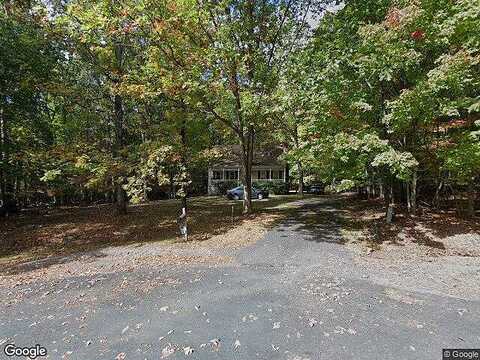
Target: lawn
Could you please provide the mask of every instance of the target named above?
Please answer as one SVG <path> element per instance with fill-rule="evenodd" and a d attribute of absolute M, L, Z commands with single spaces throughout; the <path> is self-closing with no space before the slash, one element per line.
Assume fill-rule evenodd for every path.
<path fill-rule="evenodd" d="M 4 219 L 0 224 L 0 240 L 3 245 L 0 257 L 0 263 L 4 269 L 12 265 L 53 255 L 67 254 L 96 249 L 103 247 L 146 242 L 162 241 L 167 242 L 180 241 L 176 220 L 180 209 L 180 202 L 176 200 L 163 200 L 130 206 L 127 216 L 115 216 L 112 205 L 102 205 L 82 207 L 65 207 L 35 211 L 23 211 L 20 215 Z M 241 201 L 232 201 L 222 197 L 197 197 L 189 199 L 189 241 L 202 241 L 223 233 L 239 225 L 244 221 L 277 211 L 272 208 L 299 199 L 294 195 L 285 195 L 254 202 L 255 213 L 247 217 L 241 214 L 242 206 Z"/>

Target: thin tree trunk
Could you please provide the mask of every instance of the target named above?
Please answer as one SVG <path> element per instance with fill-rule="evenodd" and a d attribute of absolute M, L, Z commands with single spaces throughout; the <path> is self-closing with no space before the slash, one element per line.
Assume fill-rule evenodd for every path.
<path fill-rule="evenodd" d="M 184 229 L 182 229 L 185 241 L 188 241 L 188 219 L 187 196 L 187 188 L 186 183 L 188 179 L 184 178 L 181 183 L 181 201 L 182 213 L 180 217 L 181 222 Z M 188 144 L 187 145 L 186 122 L 186 115 L 184 114 L 183 116 L 180 134 L 181 136 L 182 147 L 181 162 L 183 168 L 182 171 L 184 171 L 186 177 L 187 169 L 186 153 Z"/>
<path fill-rule="evenodd" d="M 379 197 L 382 201 L 383 200 L 385 199 L 384 187 L 382 182 L 380 182 L 379 187 Z"/>
<path fill-rule="evenodd" d="M 6 173 L 5 169 L 7 161 L 6 144 L 6 127 L 4 113 L 2 108 L 0 108 L 0 146 L 1 150 L 0 157 L 1 162 L 0 173 L 0 185 L 1 199 L 4 205 L 6 201 Z"/>
<path fill-rule="evenodd" d="M 115 154 L 118 161 L 124 161 L 123 156 L 120 155 L 120 151 L 124 145 L 123 124 L 124 113 L 123 110 L 123 103 L 121 95 L 115 95 L 115 127 L 116 147 Z M 123 176 L 119 176 L 115 181 L 115 194 L 116 210 L 118 214 L 127 214 L 126 194 L 123 188 L 124 182 Z"/>
<path fill-rule="evenodd" d="M 233 63 L 230 76 L 230 85 L 232 93 L 235 98 L 236 126 L 234 126 L 235 131 L 239 138 L 242 151 L 242 168 L 243 172 L 242 181 L 244 187 L 243 202 L 243 213 L 248 214 L 252 212 L 252 181 L 251 177 L 252 173 L 253 151 L 254 139 L 254 128 L 252 123 L 245 126 L 242 111 L 242 107 L 236 68 L 236 64 Z"/>
<path fill-rule="evenodd" d="M 443 185 L 443 180 L 440 180 L 436 189 L 435 195 L 434 196 L 433 203 L 435 208 L 439 208 L 440 204 L 440 191 L 442 190 L 444 183 Z"/>
<path fill-rule="evenodd" d="M 416 169 L 413 173 L 411 188 L 411 211 L 414 215 L 416 213 L 417 207 L 417 173 Z"/>
<path fill-rule="evenodd" d="M 411 213 L 412 209 L 411 198 L 411 191 L 409 182 L 406 182 L 405 186 L 406 194 L 406 198 L 408 213 Z"/>
<path fill-rule="evenodd" d="M 246 135 L 247 139 L 242 138 L 243 174 L 244 195 L 243 198 L 243 214 L 250 214 L 252 211 L 252 173 L 253 151 L 254 132 L 253 125 L 250 124 Z"/>
<path fill-rule="evenodd" d="M 114 113 L 115 135 L 114 155 L 117 161 L 123 161 L 125 160 L 121 152 L 124 145 L 124 112 L 122 96 L 117 93 L 114 96 Z M 118 214 L 127 214 L 127 200 L 126 193 L 123 187 L 124 183 L 124 176 L 120 176 L 115 180 L 116 206 L 116 210 Z M 115 54 L 116 66 L 120 73 L 122 72 L 124 57 L 124 49 L 122 44 L 115 44 Z M 119 85 L 121 81 L 119 79 L 115 85 Z"/>
<path fill-rule="evenodd" d="M 169 189 L 170 187 L 169 193 L 169 197 L 170 199 L 174 199 L 175 197 L 176 191 L 174 179 L 174 175 L 173 170 L 170 170 L 169 173 Z"/>
<path fill-rule="evenodd" d="M 298 161 L 296 162 L 298 175 L 299 180 L 298 187 L 298 195 L 302 197 L 303 197 L 304 193 L 304 180 L 303 169 L 302 165 L 300 161 Z"/>
<path fill-rule="evenodd" d="M 386 215 L 386 219 L 387 223 L 391 223 L 394 221 L 395 213 L 395 207 L 394 190 L 393 183 L 391 183 L 389 187 L 388 204 Z"/>
<path fill-rule="evenodd" d="M 10 158 L 9 150 L 9 146 L 11 146 L 6 116 L 4 110 L 0 107 L 0 135 L 1 157 L 0 156 L 1 164 L 1 168 L 2 172 L 0 175 L 1 184 L 0 184 L 3 203 L 10 202 L 10 203 L 15 202 L 16 205 L 15 186 L 13 176 L 12 166 L 9 164 Z"/>

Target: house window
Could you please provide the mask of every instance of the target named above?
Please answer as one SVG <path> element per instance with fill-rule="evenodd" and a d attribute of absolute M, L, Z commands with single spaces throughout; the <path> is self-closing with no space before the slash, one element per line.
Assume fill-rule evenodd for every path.
<path fill-rule="evenodd" d="M 222 180 L 223 178 L 223 172 L 218 170 L 214 170 L 213 173 L 213 180 Z"/>
<path fill-rule="evenodd" d="M 259 170 L 258 173 L 258 179 L 262 180 L 266 180 L 270 179 L 270 171 L 268 170 Z"/>
<path fill-rule="evenodd" d="M 239 171 L 237 170 L 226 170 L 225 173 L 225 179 L 228 180 L 238 180 L 239 176 Z"/>
<path fill-rule="evenodd" d="M 272 170 L 272 179 L 278 180 L 277 179 L 283 180 L 284 176 L 284 171 L 282 170 Z"/>

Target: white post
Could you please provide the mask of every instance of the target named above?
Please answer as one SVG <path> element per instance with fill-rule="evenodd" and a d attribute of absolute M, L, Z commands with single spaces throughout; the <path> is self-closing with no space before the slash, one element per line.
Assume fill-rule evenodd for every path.
<path fill-rule="evenodd" d="M 188 241 L 188 237 L 187 218 L 186 210 L 183 206 L 182 210 L 182 214 L 180 215 L 178 220 L 180 232 L 184 237 L 184 241 Z"/>

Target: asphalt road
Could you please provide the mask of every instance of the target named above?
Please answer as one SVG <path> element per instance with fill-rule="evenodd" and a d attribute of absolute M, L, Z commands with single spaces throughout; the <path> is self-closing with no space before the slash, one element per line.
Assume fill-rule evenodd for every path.
<path fill-rule="evenodd" d="M 335 207 L 326 201 L 305 206 L 299 213 L 268 232 L 264 239 L 252 246 L 235 251 L 233 263 L 215 266 L 169 266 L 103 275 L 71 277 L 55 282 L 49 281 L 0 290 L 1 297 L 21 296 L 21 300 L 0 310 L 0 342 L 4 359 L 3 346 L 12 342 L 19 346 L 40 344 L 48 350 L 48 359 L 161 359 L 241 359 L 338 360 L 347 359 L 418 360 L 441 359 L 442 348 L 480 348 L 480 302 L 432 294 L 412 286 L 412 290 L 385 287 L 371 280 L 372 274 L 356 265 L 342 241 Z M 302 221 L 301 212 L 310 213 L 323 212 L 325 220 L 313 228 Z"/>

